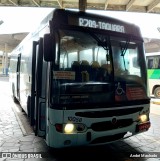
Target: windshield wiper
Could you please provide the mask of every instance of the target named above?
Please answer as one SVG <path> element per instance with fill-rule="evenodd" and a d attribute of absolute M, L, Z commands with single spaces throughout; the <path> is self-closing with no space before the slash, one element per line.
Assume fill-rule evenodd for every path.
<path fill-rule="evenodd" d="M 123 58 L 123 60 L 125 71 L 127 71 L 124 57 L 128 48 L 129 42 L 130 44 L 130 39 L 128 39 L 124 45 L 123 47 L 121 42 L 120 41 L 121 54 L 121 55 Z"/>
<path fill-rule="evenodd" d="M 98 46 L 100 46 L 104 48 L 105 50 L 109 50 L 110 42 L 110 40 L 108 36 L 107 38 L 107 42 L 105 38 L 105 41 L 99 40 L 101 39 L 87 28 L 83 28 L 86 32 L 87 30 L 87 33 L 97 41 Z"/>
<path fill-rule="evenodd" d="M 125 56 L 125 54 L 128 48 L 129 42 L 130 44 L 130 39 L 128 39 L 124 45 L 123 47 L 121 42 L 120 41 L 121 52 L 121 56 Z"/>
<path fill-rule="evenodd" d="M 111 62 L 112 70 L 114 74 L 114 69 L 112 65 L 112 59 L 113 61 L 112 55 L 111 44 L 110 37 L 108 34 L 104 39 L 104 41 L 103 41 L 93 32 L 87 28 L 83 28 L 85 32 L 87 32 L 91 37 L 97 41 L 97 45 L 100 46 L 105 50 L 106 50 L 106 58 L 107 64 L 109 59 Z M 114 80 L 113 74 L 111 74 L 111 79 Z M 108 71 L 107 69 L 107 73 L 108 75 Z M 110 55 L 110 59 L 109 57 Z"/>

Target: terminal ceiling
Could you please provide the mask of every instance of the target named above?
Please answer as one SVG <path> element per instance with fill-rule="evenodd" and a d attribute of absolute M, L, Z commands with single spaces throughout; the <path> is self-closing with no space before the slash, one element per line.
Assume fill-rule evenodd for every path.
<path fill-rule="evenodd" d="M 100 10 L 119 11 L 132 12 L 151 13 L 155 13 L 160 14 L 160 0 L 0 0 L 0 5 L 1 7 L 5 6 L 22 7 L 44 7 L 61 8 L 66 9 L 64 8 L 78 9 L 84 11 L 88 9 L 95 10 Z M 0 35 L 0 50 L 5 50 L 5 44 L 7 44 L 8 48 L 7 47 L 8 52 L 9 52 L 18 45 L 23 38 L 28 34 L 26 33 L 18 33 L 16 34 L 10 34 Z M 155 40 L 144 38 L 145 42 L 146 50 L 147 52 L 160 50 L 160 40 L 153 39 Z"/>
<path fill-rule="evenodd" d="M 84 9 L 103 10 L 118 11 L 137 12 L 156 13 L 160 13 L 160 0 L 0 0 L 0 6 L 17 6 L 24 7 L 22 6 L 29 7 L 44 7 L 63 8 L 71 8 Z"/>

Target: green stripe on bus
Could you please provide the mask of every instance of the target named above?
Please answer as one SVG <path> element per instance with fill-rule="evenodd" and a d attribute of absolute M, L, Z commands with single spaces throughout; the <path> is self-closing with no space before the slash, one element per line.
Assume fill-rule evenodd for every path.
<path fill-rule="evenodd" d="M 147 71 L 148 75 L 148 78 L 151 79 L 160 79 L 160 70 L 158 69 L 148 69 L 148 73 Z"/>

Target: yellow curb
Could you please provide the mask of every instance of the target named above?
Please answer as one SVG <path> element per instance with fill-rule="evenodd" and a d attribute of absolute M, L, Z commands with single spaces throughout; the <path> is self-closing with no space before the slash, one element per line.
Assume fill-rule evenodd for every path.
<path fill-rule="evenodd" d="M 152 101 L 151 103 L 155 104 L 160 105 L 160 102 L 158 102 Z"/>

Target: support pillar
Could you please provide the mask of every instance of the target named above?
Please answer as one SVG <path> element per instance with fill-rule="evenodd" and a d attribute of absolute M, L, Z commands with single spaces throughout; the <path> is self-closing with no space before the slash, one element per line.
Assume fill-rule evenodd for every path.
<path fill-rule="evenodd" d="M 6 43 L 5 46 L 5 52 L 3 54 L 3 59 L 2 63 L 3 67 L 3 73 L 4 75 L 8 76 L 8 56 L 7 49 L 8 45 Z"/>
<path fill-rule="evenodd" d="M 87 0 L 79 0 L 79 11 L 81 11 L 85 12 L 85 11 L 87 7 Z"/>
<path fill-rule="evenodd" d="M 2 58 L 2 74 L 4 74 L 4 70 L 5 58 L 4 53 L 3 51 Z"/>

